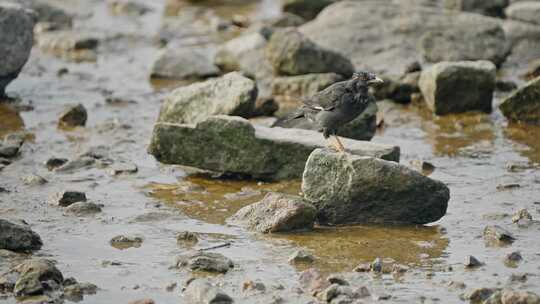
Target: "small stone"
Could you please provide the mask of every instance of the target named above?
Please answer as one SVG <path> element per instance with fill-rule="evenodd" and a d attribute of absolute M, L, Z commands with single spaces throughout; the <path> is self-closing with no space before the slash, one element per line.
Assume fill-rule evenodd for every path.
<path fill-rule="evenodd" d="M 21 296 L 42 295 L 46 291 L 53 291 L 60 288 L 64 280 L 61 272 L 56 267 L 52 261 L 44 259 L 30 259 L 15 267 L 14 271 L 18 272 L 20 275 L 16 282 L 13 292 L 17 297 Z"/>
<path fill-rule="evenodd" d="M 63 191 L 59 192 L 52 196 L 49 201 L 50 204 L 62 207 L 66 207 L 77 202 L 84 202 L 87 200 L 85 192 L 66 190 Z"/>
<path fill-rule="evenodd" d="M 500 226 L 496 225 L 492 226 L 489 226 L 485 227 L 484 232 L 484 238 L 487 240 L 491 240 L 510 243 L 514 241 L 515 237 L 508 231 Z"/>
<path fill-rule="evenodd" d="M 434 172 L 435 168 L 435 166 L 429 162 L 420 160 L 412 160 L 410 163 L 413 168 L 418 171 L 427 176 L 432 174 Z"/>
<path fill-rule="evenodd" d="M 185 267 L 193 271 L 202 271 L 218 273 L 225 273 L 234 267 L 232 260 L 219 253 L 201 252 L 196 252 L 196 253 L 184 256 L 178 257 L 175 265 L 178 268 L 183 268 Z"/>
<path fill-rule="evenodd" d="M 246 226 L 251 230 L 266 233 L 287 232 L 297 230 L 310 230 L 313 226 L 317 211 L 311 204 L 305 201 L 300 197 L 278 193 L 268 193 L 261 201 L 247 206 L 241 209 L 231 218 L 231 222 Z"/>
<path fill-rule="evenodd" d="M 473 256 L 472 255 L 468 255 L 465 260 L 464 265 L 467 268 L 472 268 L 479 267 L 483 265 L 483 263 L 481 262 Z"/>
<path fill-rule="evenodd" d="M 63 112 L 60 116 L 58 126 L 65 128 L 69 128 L 81 126 L 81 127 L 85 126 L 88 116 L 87 112 L 85 108 L 82 104 L 78 104 L 78 105 L 70 107 L 70 108 Z"/>
<path fill-rule="evenodd" d="M 10 134 L 4 138 L 3 142 L 0 143 L 0 157 L 11 158 L 16 157 L 19 152 L 19 151 L 25 140 L 25 135 L 20 133 L 12 133 L 14 134 Z"/>
<path fill-rule="evenodd" d="M 138 172 L 138 168 L 135 164 L 131 163 L 122 162 L 118 163 L 114 162 L 112 166 L 109 172 L 110 172 L 111 175 L 116 176 L 126 174 L 133 174 Z"/>
<path fill-rule="evenodd" d="M 45 162 L 45 166 L 46 166 L 48 170 L 52 170 L 62 166 L 63 165 L 68 162 L 68 159 L 63 158 L 59 158 L 53 157 L 54 158 L 50 158 Z"/>
<path fill-rule="evenodd" d="M 540 122 L 540 77 L 537 77 L 518 89 L 504 100 L 499 107 L 505 116 L 512 121 L 522 121 L 528 123 L 536 123 Z"/>
<path fill-rule="evenodd" d="M 496 189 L 500 191 L 511 190 L 520 188 L 522 186 L 519 184 L 511 183 L 509 184 L 503 184 L 497 185 Z"/>
<path fill-rule="evenodd" d="M 528 277 L 528 274 L 526 273 L 512 273 L 509 278 L 509 281 L 510 283 L 517 282 L 523 283 L 527 281 Z"/>
<path fill-rule="evenodd" d="M 98 213 L 102 211 L 102 207 L 100 205 L 90 202 L 77 202 L 70 205 L 65 209 L 65 213 L 81 217 L 86 216 L 92 215 Z"/>
<path fill-rule="evenodd" d="M 242 290 L 245 291 L 253 291 L 264 292 L 266 291 L 266 287 L 263 283 L 259 282 L 251 281 L 253 280 L 247 280 L 249 281 L 245 281 L 242 285 Z"/>
<path fill-rule="evenodd" d="M 22 178 L 22 180 L 25 185 L 32 186 L 38 186 L 46 184 L 48 181 L 44 178 L 40 176 L 35 174 L 31 174 Z"/>
<path fill-rule="evenodd" d="M 495 293 L 499 290 L 492 288 L 478 288 L 473 290 L 472 290 L 468 293 L 464 297 L 472 302 L 470 303 L 482 303 L 489 298 Z"/>
<path fill-rule="evenodd" d="M 458 281 L 450 281 L 447 285 L 450 290 L 461 290 L 466 288 L 466 284 L 464 282 Z"/>
<path fill-rule="evenodd" d="M 517 212 L 516 212 L 512 218 L 512 222 L 515 223 L 517 223 L 521 221 L 522 220 L 527 220 L 532 221 L 533 219 L 532 215 L 531 215 L 527 209 L 522 209 Z"/>
<path fill-rule="evenodd" d="M 371 264 L 369 263 L 362 263 L 355 267 L 353 271 L 358 272 L 370 272 L 371 270 Z"/>
<path fill-rule="evenodd" d="M 131 301 L 127 304 L 155 304 L 155 301 L 151 299 L 141 299 L 137 300 Z"/>
<path fill-rule="evenodd" d="M 348 286 L 350 285 L 349 282 L 342 277 L 338 275 L 331 275 L 327 277 L 327 281 L 331 284 L 335 284 L 343 286 Z"/>
<path fill-rule="evenodd" d="M 187 231 L 182 231 L 177 234 L 177 243 L 181 245 L 189 246 L 193 246 L 198 243 L 198 235 L 195 233 Z"/>
<path fill-rule="evenodd" d="M 92 166 L 96 163 L 96 159 L 91 157 L 82 156 L 70 161 L 69 161 L 62 165 L 54 169 L 55 172 L 67 173 L 71 173 L 78 170 Z"/>
<path fill-rule="evenodd" d="M 288 259 L 289 263 L 295 264 L 308 263 L 312 263 L 315 261 L 315 257 L 308 251 L 302 249 L 294 252 Z"/>
<path fill-rule="evenodd" d="M 26 225 L 13 223 L 3 219 L 0 219 L 0 249 L 5 249 L 17 252 L 32 251 L 41 249 L 43 243 L 40 237 L 36 232 L 32 231 L 30 227 Z"/>
<path fill-rule="evenodd" d="M 234 302 L 232 298 L 217 287 L 212 285 L 207 279 L 193 279 L 189 284 L 184 291 L 184 295 L 186 299 L 188 299 L 189 303 L 204 304 L 229 304 Z"/>
<path fill-rule="evenodd" d="M 143 239 L 143 238 L 139 236 L 119 235 L 114 237 L 110 240 L 111 247 L 112 246 L 113 247 L 121 250 L 134 247 L 138 248 L 142 245 Z"/>
<path fill-rule="evenodd" d="M 520 252 L 518 251 L 514 251 L 516 252 L 512 252 L 506 255 L 504 261 L 507 266 L 515 266 L 515 265 L 523 260 L 523 258 Z"/>
<path fill-rule="evenodd" d="M 177 288 L 178 284 L 176 282 L 172 282 L 168 284 L 165 288 L 165 289 L 167 292 L 171 292 L 175 290 Z"/>
<path fill-rule="evenodd" d="M 502 304 L 536 304 L 540 303 L 540 296 L 532 292 L 522 291 L 516 291 L 509 289 L 503 289 L 501 299 Z"/>
<path fill-rule="evenodd" d="M 348 286 L 341 286 L 337 284 L 332 284 L 324 290 L 317 294 L 317 298 L 324 302 L 329 303 L 334 302 L 332 301 L 340 296 L 345 296 L 352 299 L 353 293 L 352 289 Z"/>
<path fill-rule="evenodd" d="M 71 301 L 75 302 L 82 301 L 84 297 L 84 295 L 92 295 L 97 293 L 98 288 L 96 285 L 89 283 L 78 283 L 67 286 L 64 287 L 64 294 L 65 298 Z"/>

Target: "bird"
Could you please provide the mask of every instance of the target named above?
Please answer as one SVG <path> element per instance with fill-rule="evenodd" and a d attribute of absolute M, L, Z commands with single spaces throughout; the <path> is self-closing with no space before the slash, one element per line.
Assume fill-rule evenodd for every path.
<path fill-rule="evenodd" d="M 364 71 L 355 72 L 349 80 L 338 82 L 315 94 L 313 96 L 302 99 L 302 105 L 287 118 L 287 120 L 299 119 L 304 117 L 318 126 L 324 137 L 327 141 L 332 135 L 336 141 L 335 148 L 340 152 L 345 152 L 345 148 L 341 142 L 337 134 L 339 128 L 358 117 L 368 106 L 373 101 L 373 97 L 369 93 L 369 87 L 384 83 L 384 81 L 373 73 Z"/>

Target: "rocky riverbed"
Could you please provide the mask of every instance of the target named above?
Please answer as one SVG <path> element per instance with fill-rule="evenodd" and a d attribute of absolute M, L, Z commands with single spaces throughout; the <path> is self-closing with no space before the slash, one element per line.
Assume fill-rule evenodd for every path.
<path fill-rule="evenodd" d="M 540 209 L 540 137 L 538 97 L 540 26 L 531 12 L 538 11 L 538 1 L 493 1 L 493 5 L 472 1 L 434 0 L 314 1 L 237 0 L 182 1 L 15 0 L 34 12 L 8 11 L 10 19 L 0 19 L 0 52 L 17 60 L 0 63 L 1 98 L 0 113 L 0 303 L 37 303 L 77 301 L 88 303 L 211 303 L 375 303 L 484 303 L 539 303 L 540 285 L 540 246 L 538 240 Z M 388 81 L 374 93 L 378 101 L 344 136 L 373 140 L 369 143 L 345 140 L 352 153 L 347 156 L 310 151 L 324 146 L 321 135 L 305 122 L 300 131 L 279 120 L 302 98 L 350 75 L 351 67 L 372 69 Z M 401 212 L 373 212 L 373 217 L 343 216 L 330 193 L 351 202 L 374 195 L 373 202 L 384 196 L 394 209 L 419 199 L 426 204 L 402 206 Z M 377 223 L 338 227 L 313 225 L 314 216 L 321 222 L 356 223 L 360 221 Z M 177 165 L 159 163 L 168 154 L 167 163 L 196 164 L 203 169 L 225 171 L 226 176 Z M 338 165 L 349 162 L 364 174 L 361 179 Z M 336 178 L 319 186 L 317 175 L 330 171 Z M 176 147 L 178 132 L 192 132 L 184 146 Z M 7 28 L 5 20 L 20 22 L 19 33 Z M 315 165 L 305 172 L 301 165 L 311 156 Z M 356 191 L 356 184 L 369 184 L 368 192 Z M 196 99 L 215 106 L 197 109 Z M 32 20 L 34 45 L 30 52 L 29 36 Z M 221 161 L 216 163 L 211 152 L 218 147 Z M 327 154 L 335 168 L 319 159 Z M 380 181 L 372 172 L 387 173 Z M 348 180 L 348 189 L 335 181 Z M 358 207 L 347 205 L 346 214 Z M 409 225 L 389 225 L 388 220 Z M 447 104 L 458 97 L 461 103 Z M 234 118 L 210 115 L 239 115 Z M 280 156 L 275 162 L 268 155 Z"/>

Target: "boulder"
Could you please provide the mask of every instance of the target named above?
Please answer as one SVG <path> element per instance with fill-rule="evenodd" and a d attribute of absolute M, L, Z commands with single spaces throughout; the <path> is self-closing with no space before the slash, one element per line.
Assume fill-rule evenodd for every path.
<path fill-rule="evenodd" d="M 443 3 L 445 8 L 453 10 L 463 11 L 470 12 L 496 17 L 502 17 L 505 15 L 504 10 L 510 3 L 510 0 L 492 0 L 488 1 L 482 0 L 444 0 Z"/>
<path fill-rule="evenodd" d="M 339 0 L 286 0 L 282 2 L 282 9 L 284 12 L 288 12 L 302 17 L 308 20 L 314 19 L 320 11 L 324 9 L 327 6 Z"/>
<path fill-rule="evenodd" d="M 301 177 L 305 162 L 310 154 L 314 149 L 324 147 L 326 144 L 321 134 L 313 131 L 295 129 L 273 128 L 252 125 L 246 120 L 238 117 L 226 116 L 214 116 L 195 125 L 187 125 L 164 123 L 159 123 L 155 125 L 149 149 L 149 153 L 153 155 L 161 162 L 167 164 L 176 164 L 255 178 L 275 180 L 297 178 Z M 344 139 L 343 144 L 354 154 L 381 158 L 391 161 L 399 161 L 399 147 Z"/>
<path fill-rule="evenodd" d="M 257 94 L 257 88 L 255 82 L 247 78 L 236 72 L 232 72 L 221 77 L 179 88 L 173 91 L 164 101 L 161 108 L 158 119 L 159 122 L 178 123 L 197 123 L 203 121 L 213 115 L 233 115 L 237 116 L 248 117 L 253 111 Z"/>
<path fill-rule="evenodd" d="M 376 119 L 378 108 L 376 103 L 372 102 L 361 115 L 350 122 L 342 126 L 338 131 L 338 135 L 344 137 L 359 140 L 368 141 L 372 139 L 375 134 L 377 128 Z M 319 131 L 320 127 L 316 124 L 304 118 L 297 119 L 291 120 L 282 119 L 275 122 L 273 127 L 294 128 Z"/>
<path fill-rule="evenodd" d="M 224 71 L 233 71 L 240 70 L 249 72 L 254 66 L 249 67 L 250 62 L 249 58 L 253 53 L 262 52 L 267 43 L 267 41 L 263 35 L 258 32 L 253 32 L 237 37 L 226 42 L 218 48 L 214 58 L 214 64 Z M 248 73 L 253 75 L 255 73 Z"/>
<path fill-rule="evenodd" d="M 52 261 L 44 259 L 30 259 L 15 267 L 14 271 L 18 273 L 19 276 L 15 284 L 13 292 L 17 296 L 27 296 L 40 295 L 59 289 L 63 281 L 63 275 L 56 267 Z"/>
<path fill-rule="evenodd" d="M 0 218 L 0 249 L 5 249 L 18 252 L 21 251 L 26 251 L 39 250 L 42 245 L 42 241 L 39 235 L 33 231 L 31 229 L 28 225 L 16 224 Z"/>
<path fill-rule="evenodd" d="M 175 265 L 178 268 L 187 268 L 193 271 L 202 271 L 218 273 L 225 273 L 235 266 L 230 259 L 219 253 L 205 252 L 200 251 L 193 254 L 178 257 Z"/>
<path fill-rule="evenodd" d="M 490 60 L 499 65 L 507 55 L 505 35 L 499 20 L 481 15 L 466 13 L 459 13 L 434 7 L 412 5 L 406 1 L 378 0 L 367 0 L 365 1 L 340 1 L 329 6 L 319 14 L 315 20 L 300 27 L 299 30 L 315 43 L 320 46 L 340 53 L 351 60 L 357 70 L 364 69 L 371 70 L 380 74 L 400 75 L 411 61 L 422 61 L 421 53 L 417 49 L 423 36 L 427 35 L 422 49 L 432 48 L 427 53 L 431 59 L 450 60 Z M 437 41 L 441 46 L 431 43 Z"/>
<path fill-rule="evenodd" d="M 476 62 L 442 62 L 424 70 L 421 75 L 419 85 L 425 100 L 428 106 L 435 114 L 440 115 L 478 110 L 479 111 L 490 112 L 492 108 L 493 93 L 495 88 L 496 67 L 491 62 L 485 61 L 480 61 Z"/>
<path fill-rule="evenodd" d="M 215 52 L 209 48 L 197 47 L 167 47 L 159 53 L 157 58 L 154 63 L 152 68 L 151 77 L 158 78 L 176 79 L 183 80 L 196 80 L 218 75 L 221 71 L 211 62 Z"/>
<path fill-rule="evenodd" d="M 507 18 L 540 25 L 540 2 L 536 1 L 523 1 L 521 2 L 512 3 L 505 11 Z"/>
<path fill-rule="evenodd" d="M 0 35 L 1 39 L 0 48 L 0 75 L 0 97 L 5 96 L 5 89 L 8 84 L 17 77 L 22 68 L 29 58 L 33 42 L 33 30 L 35 18 L 31 11 L 23 9 L 20 5 L 5 3 L 0 3 Z"/>
<path fill-rule="evenodd" d="M 317 211 L 311 204 L 305 201 L 300 197 L 278 193 L 268 193 L 261 201 L 247 206 L 241 209 L 232 217 L 230 221 L 235 224 L 239 224 L 255 231 L 265 233 L 287 232 L 297 230 L 308 230 L 312 228 L 314 223 Z"/>
<path fill-rule="evenodd" d="M 309 157 L 303 174 L 302 189 L 305 199 L 311 202 L 319 210 L 318 221 L 323 224 L 354 224 L 359 223 L 424 224 L 436 221 L 445 215 L 449 198 L 449 188 L 441 182 L 429 178 L 417 172 L 399 164 L 375 158 L 342 153 L 336 153 L 323 149 L 317 149 Z"/>
<path fill-rule="evenodd" d="M 347 77 L 351 76 L 354 71 L 352 63 L 346 58 L 336 52 L 320 47 L 294 28 L 286 28 L 275 32 L 271 37 L 265 50 L 266 55 L 272 66 L 275 75 L 292 76 L 313 73 L 335 73 L 343 75 Z"/>
<path fill-rule="evenodd" d="M 540 77 L 537 77 L 526 84 L 517 90 L 505 99 L 500 106 L 502 112 L 510 121 L 520 121 L 534 123 L 540 123 Z"/>
<path fill-rule="evenodd" d="M 334 73 L 315 73 L 297 76 L 275 77 L 272 81 L 272 96 L 279 96 L 283 98 L 288 98 L 299 99 L 311 96 L 337 82 L 345 80 L 341 75 Z"/>
<path fill-rule="evenodd" d="M 184 292 L 184 297 L 188 299 L 189 303 L 198 304 L 229 304 L 234 302 L 233 299 L 217 287 L 211 284 L 208 279 L 200 278 L 199 279 L 195 279 L 189 283 Z"/>

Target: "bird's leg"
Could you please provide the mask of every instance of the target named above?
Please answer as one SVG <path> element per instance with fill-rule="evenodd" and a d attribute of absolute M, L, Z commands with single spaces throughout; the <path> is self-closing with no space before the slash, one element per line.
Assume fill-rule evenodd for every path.
<path fill-rule="evenodd" d="M 336 135 L 334 135 L 334 136 L 336 140 L 337 145 L 336 147 L 339 152 L 345 152 L 345 149 L 338 136 Z"/>

